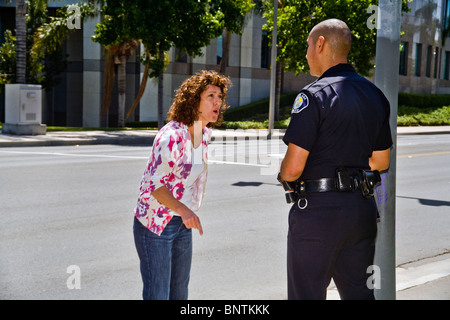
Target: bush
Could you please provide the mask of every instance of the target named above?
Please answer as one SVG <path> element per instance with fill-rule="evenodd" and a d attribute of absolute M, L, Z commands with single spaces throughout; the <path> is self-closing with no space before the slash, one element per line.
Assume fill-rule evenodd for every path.
<path fill-rule="evenodd" d="M 445 106 L 450 106 L 450 95 L 446 94 L 440 94 L 436 95 L 432 94 L 418 94 L 402 93 L 398 93 L 398 106 L 406 106 L 420 108 L 435 108 Z"/>
<path fill-rule="evenodd" d="M 450 95 L 431 95 L 419 94 L 399 93 L 398 100 L 399 100 L 398 117 L 398 126 L 429 126 L 450 125 Z M 246 105 L 227 110 L 224 115 L 224 124 L 217 129 L 268 129 L 268 123 L 269 97 Z M 292 92 L 290 93 L 282 94 L 280 98 L 280 110 L 279 115 L 280 121 L 274 121 L 274 128 L 279 129 L 286 129 L 289 125 L 292 107 L 298 92 Z M 130 122 L 125 125 L 132 128 L 157 128 L 157 122 Z"/>
<path fill-rule="evenodd" d="M 268 120 L 267 120 L 263 122 L 253 121 L 226 121 L 217 129 L 266 129 L 268 126 Z"/>
<path fill-rule="evenodd" d="M 270 98 L 267 98 L 242 106 L 227 110 L 224 114 L 224 120 L 228 122 L 229 121 L 254 120 L 261 120 L 261 117 L 268 119 L 268 115 L 269 105 Z M 290 111 L 298 93 L 299 92 L 292 92 L 290 93 L 282 94 L 280 97 L 280 114 L 282 108 L 288 106 Z"/>
<path fill-rule="evenodd" d="M 429 126 L 450 125 L 450 95 L 431 95 L 419 94 L 399 93 L 398 99 L 399 103 L 398 114 L 398 126 Z M 260 129 L 268 127 L 268 119 L 269 97 L 268 98 L 229 110 L 224 115 L 225 121 L 221 128 L 230 129 Z M 297 91 L 291 93 L 283 94 L 280 99 L 280 121 L 275 121 L 274 128 L 280 129 L 284 129 L 288 127 L 290 119 L 290 113 L 294 101 L 297 95 Z"/>
<path fill-rule="evenodd" d="M 431 126 L 450 125 L 450 106 L 438 107 L 424 108 L 405 106 L 401 105 L 398 109 L 398 115 L 397 120 L 398 126 Z"/>
<path fill-rule="evenodd" d="M 135 121 L 137 122 L 128 122 L 126 123 L 126 127 L 133 128 L 157 128 L 158 126 L 158 122 L 156 121 L 145 121 L 139 122 Z"/>

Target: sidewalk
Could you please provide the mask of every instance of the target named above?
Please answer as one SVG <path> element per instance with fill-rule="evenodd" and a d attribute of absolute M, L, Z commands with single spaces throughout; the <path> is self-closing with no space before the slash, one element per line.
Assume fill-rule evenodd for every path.
<path fill-rule="evenodd" d="M 45 135 L 27 136 L 23 136 L 6 134 L 0 133 L 0 147 L 21 147 L 44 146 L 59 146 L 82 145 L 107 144 L 134 145 L 152 145 L 155 135 L 156 137 L 157 130 L 133 130 L 127 131 L 93 131 L 65 132 L 61 131 L 57 132 L 49 132 Z"/>
<path fill-rule="evenodd" d="M 422 260 L 401 265 L 396 267 L 396 300 L 450 300 L 450 252 L 436 257 L 427 258 Z M 337 290 L 333 283 L 328 287 L 327 300 L 340 300 L 339 295 Z"/>
<path fill-rule="evenodd" d="M 91 131 L 69 132 L 49 132 L 45 135 L 29 136 L 21 136 L 5 134 L 0 133 L 0 147 L 58 146 L 79 145 L 109 144 L 130 145 L 152 145 L 154 138 L 157 134 L 157 130 L 124 130 L 120 131 Z M 219 141 L 241 139 L 266 139 L 268 130 L 234 130 L 230 129 L 224 130 L 217 130 L 213 130 L 212 141 Z M 412 134 L 439 134 L 450 133 L 450 126 L 440 126 L 436 127 L 398 127 L 397 132 L 398 135 Z M 281 139 L 285 130 L 274 129 L 272 133 L 272 138 Z"/>

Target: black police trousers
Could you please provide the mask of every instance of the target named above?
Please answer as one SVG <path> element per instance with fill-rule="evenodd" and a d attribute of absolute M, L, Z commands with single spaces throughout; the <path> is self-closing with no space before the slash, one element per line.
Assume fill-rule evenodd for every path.
<path fill-rule="evenodd" d="M 295 203 L 289 212 L 289 225 L 287 253 L 288 288 L 288 300 L 325 300 L 328 287 L 332 278 L 342 300 L 374 300 L 373 288 L 366 282 L 372 274 L 368 269 L 373 263 L 377 230 L 377 211 L 375 199 L 364 199 L 360 192 L 351 193 L 341 192 L 328 192 L 326 193 L 312 193 L 307 195 L 308 205 L 303 211 Z"/>

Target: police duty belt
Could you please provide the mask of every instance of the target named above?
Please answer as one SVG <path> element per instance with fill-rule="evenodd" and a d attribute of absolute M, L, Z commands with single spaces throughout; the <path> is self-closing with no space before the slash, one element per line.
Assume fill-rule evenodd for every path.
<path fill-rule="evenodd" d="M 364 198 L 370 198 L 374 195 L 374 191 L 381 183 L 381 177 L 379 171 L 372 171 L 360 170 L 355 174 L 350 174 L 347 168 L 339 167 L 341 168 L 336 169 L 334 178 L 325 178 L 314 180 L 303 180 L 299 179 L 292 182 L 283 181 L 281 178 L 279 173 L 277 178 L 286 192 L 285 196 L 288 204 L 297 202 L 300 209 L 303 210 L 309 205 L 306 197 L 308 193 L 318 193 L 335 191 L 338 192 L 353 192 L 360 190 Z"/>

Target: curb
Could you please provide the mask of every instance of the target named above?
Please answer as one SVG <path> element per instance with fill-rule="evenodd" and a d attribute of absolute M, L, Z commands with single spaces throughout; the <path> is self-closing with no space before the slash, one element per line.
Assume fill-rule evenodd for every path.
<path fill-rule="evenodd" d="M 32 147 L 55 146 L 64 146 L 87 145 L 103 145 L 107 144 L 116 145 L 135 145 L 152 146 L 154 139 L 154 135 L 153 137 L 139 138 L 135 137 L 119 138 L 91 139 L 86 139 L 80 140 L 76 139 L 72 140 L 44 140 L 26 141 L 22 141 L 0 142 L 0 148 L 5 147 Z"/>
<path fill-rule="evenodd" d="M 113 145 L 148 146 L 152 145 L 157 132 L 156 130 L 149 130 L 147 131 L 91 131 L 71 133 L 59 132 L 53 132 L 38 136 L 18 136 L 14 135 L 0 134 L 0 148 L 7 147 L 32 147 L 55 146 L 95 145 L 102 145 L 109 144 Z M 250 129 L 246 130 L 236 129 L 228 129 L 226 130 L 214 130 L 211 138 L 211 142 L 215 142 L 260 140 L 282 139 L 284 135 L 285 130 L 279 129 L 273 129 L 272 136 L 268 136 L 268 129 Z M 397 135 L 413 135 L 450 134 L 450 126 L 445 126 L 441 127 L 397 127 Z"/>
<path fill-rule="evenodd" d="M 397 127 L 397 135 L 420 135 L 439 134 L 450 134 L 450 126 L 432 126 L 422 127 L 418 126 L 420 127 Z"/>

